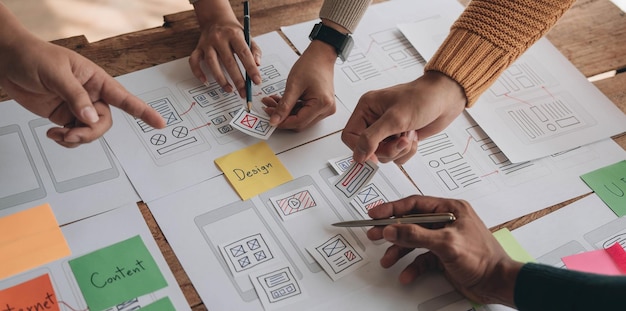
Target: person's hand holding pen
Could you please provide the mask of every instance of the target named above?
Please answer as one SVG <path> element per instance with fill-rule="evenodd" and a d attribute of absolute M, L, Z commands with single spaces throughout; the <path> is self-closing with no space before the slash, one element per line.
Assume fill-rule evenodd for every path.
<path fill-rule="evenodd" d="M 510 258 L 468 203 L 461 200 L 447 199 L 415 195 L 400 200 L 379 205 L 369 210 L 369 216 L 375 219 L 383 219 L 391 217 L 400 217 L 407 214 L 436 213 L 452 213 L 456 217 L 455 221 L 428 227 L 412 224 L 396 224 L 372 227 L 367 233 L 368 238 L 372 240 L 384 239 L 392 243 L 380 260 L 380 264 L 385 268 L 391 267 L 417 247 L 431 250 L 418 256 L 400 274 L 399 279 L 402 284 L 409 284 L 422 274 L 431 270 L 442 270 L 446 277 L 456 289 L 468 298 L 478 303 L 496 303 L 514 306 L 514 284 L 522 264 Z"/>
<path fill-rule="evenodd" d="M 242 98 L 246 98 L 246 86 L 244 74 L 240 70 L 235 55 L 240 60 L 253 83 L 261 84 L 261 76 L 258 67 L 261 62 L 262 51 L 252 39 L 249 47 L 245 39 L 243 29 L 231 7 L 229 1 L 223 0 L 202 0 L 194 3 L 194 8 L 201 30 L 200 38 L 196 47 L 189 58 L 190 67 L 194 75 L 203 83 L 207 83 L 207 78 L 201 68 L 201 62 L 205 62 L 208 69 L 213 75 L 219 85 L 227 92 L 237 91 Z M 230 77 L 234 86 L 229 83 L 226 73 Z"/>

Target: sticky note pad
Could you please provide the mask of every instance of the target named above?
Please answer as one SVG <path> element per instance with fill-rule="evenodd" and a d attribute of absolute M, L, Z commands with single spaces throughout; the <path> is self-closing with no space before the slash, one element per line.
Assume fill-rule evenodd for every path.
<path fill-rule="evenodd" d="M 139 235 L 134 237 L 95 251 L 69 261 L 70 266 L 85 300 L 90 310 L 102 310 L 117 304 L 155 291 L 168 285 L 155 261 Z"/>
<path fill-rule="evenodd" d="M 0 235 L 0 267 L 0 279 L 2 279 L 42 265 L 72 254 L 54 215 L 48 203 L 39 206 L 1 218 L 0 219 L 0 227 L 3 231 Z"/>
<path fill-rule="evenodd" d="M 626 160 L 624 160 L 613 164 L 593 171 L 580 176 L 585 183 L 611 208 L 618 217 L 626 215 Z"/>
<path fill-rule="evenodd" d="M 503 228 L 493 233 L 493 235 L 500 244 L 511 258 L 517 261 L 525 263 L 528 262 L 534 262 L 535 260 L 518 242 L 507 228 Z"/>
<path fill-rule="evenodd" d="M 2 310 L 35 310 L 58 311 L 60 310 L 56 296 L 48 274 L 45 274 L 35 278 L 6 289 L 0 290 L 0 301 Z M 33 307 L 41 307 L 36 309 Z"/>
<path fill-rule="evenodd" d="M 600 249 L 567 256 L 561 259 L 568 269 L 592 273 L 608 275 L 621 275 L 619 268 L 612 259 L 608 252 L 604 249 Z"/>
<path fill-rule="evenodd" d="M 215 162 L 225 175 L 240 197 L 245 200 L 294 179 L 288 171 L 276 156 L 267 143 L 261 142 L 216 159 Z"/>
<path fill-rule="evenodd" d="M 151 304 L 141 307 L 141 311 L 176 311 L 175 307 L 173 305 L 169 297 L 164 297 Z"/>

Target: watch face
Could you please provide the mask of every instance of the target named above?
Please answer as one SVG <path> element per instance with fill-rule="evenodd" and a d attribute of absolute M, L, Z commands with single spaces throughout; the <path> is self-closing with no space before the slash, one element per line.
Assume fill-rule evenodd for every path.
<path fill-rule="evenodd" d="M 310 34 L 309 37 L 310 40 L 318 40 L 326 43 L 330 45 L 335 48 L 338 57 L 343 61 L 345 61 L 349 55 L 354 43 L 352 37 L 348 34 L 344 34 L 330 27 L 326 26 L 320 22 L 315 25 Z"/>

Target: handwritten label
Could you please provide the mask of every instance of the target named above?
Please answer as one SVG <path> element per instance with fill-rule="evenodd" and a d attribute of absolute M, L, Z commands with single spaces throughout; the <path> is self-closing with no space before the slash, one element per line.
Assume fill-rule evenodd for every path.
<path fill-rule="evenodd" d="M 154 259 L 139 236 L 131 238 L 74 259 L 68 262 L 90 310 L 102 310 L 122 302 L 150 293 L 167 286 L 167 283 Z"/>
<path fill-rule="evenodd" d="M 293 178 L 268 145 L 264 141 L 219 158 L 214 160 L 243 201 L 252 197 L 293 179 Z"/>
<path fill-rule="evenodd" d="M 581 176 L 582 179 L 614 212 L 619 217 L 626 215 L 626 160 L 624 160 L 588 173 Z"/>
<path fill-rule="evenodd" d="M 3 231 L 0 235 L 0 280 L 15 274 L 43 265 L 71 254 L 69 247 L 52 211 L 48 204 L 44 204 L 39 206 L 1 218 L 0 219 L 0 227 Z"/>
<path fill-rule="evenodd" d="M 6 289 L 0 290 L 0 310 L 5 311 L 34 310 L 49 311 L 60 311 L 55 293 L 48 274 L 45 274 L 17 285 Z"/>

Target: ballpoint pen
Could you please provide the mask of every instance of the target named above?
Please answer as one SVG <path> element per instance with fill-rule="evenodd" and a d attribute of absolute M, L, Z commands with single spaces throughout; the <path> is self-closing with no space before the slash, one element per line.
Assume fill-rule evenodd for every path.
<path fill-rule="evenodd" d="M 249 1 L 244 1 L 244 32 L 245 40 L 249 48 L 251 47 L 250 34 L 250 24 L 249 5 Z M 245 80 L 246 91 L 247 111 L 250 112 L 252 103 L 252 99 L 251 80 L 246 70 L 246 82 Z"/>
<path fill-rule="evenodd" d="M 346 221 L 331 224 L 334 226 L 343 227 L 377 226 L 395 224 L 421 224 L 444 223 L 452 222 L 456 220 L 455 216 L 451 213 L 430 213 L 428 214 L 415 214 L 405 215 L 401 217 L 396 217 L 384 219 L 357 220 L 353 221 Z"/>

